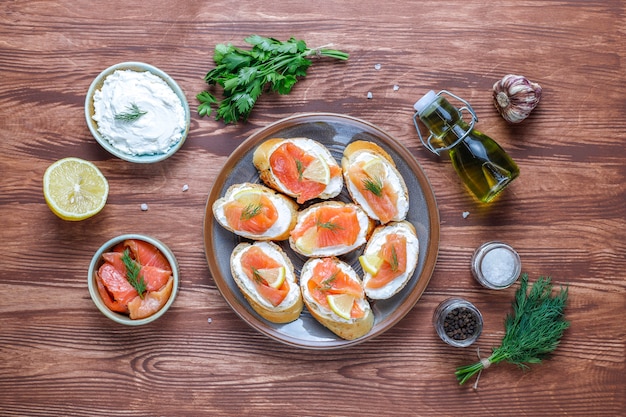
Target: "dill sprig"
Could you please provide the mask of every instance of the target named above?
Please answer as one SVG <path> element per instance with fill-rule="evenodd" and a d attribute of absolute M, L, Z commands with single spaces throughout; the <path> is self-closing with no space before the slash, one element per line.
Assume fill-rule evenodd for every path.
<path fill-rule="evenodd" d="M 259 203 L 255 204 L 251 203 L 244 207 L 240 216 L 240 220 L 249 220 L 251 219 L 260 213 L 262 209 L 262 205 Z"/>
<path fill-rule="evenodd" d="M 128 281 L 138 293 L 143 300 L 147 287 L 143 276 L 139 276 L 141 266 L 130 257 L 129 249 L 125 249 L 121 258 L 125 266 L 126 270 L 126 277 Z"/>
<path fill-rule="evenodd" d="M 325 222 L 321 222 L 318 218 L 315 225 L 319 228 L 323 228 L 332 231 L 333 233 L 338 230 L 342 230 L 344 228 L 338 224 L 331 221 Z"/>
<path fill-rule="evenodd" d="M 568 288 L 562 288 L 556 296 L 551 296 L 552 288 L 549 277 L 540 277 L 527 292 L 528 274 L 522 274 L 520 288 L 517 290 L 513 304 L 513 314 L 507 315 L 505 322 L 505 335 L 499 347 L 493 348 L 492 353 L 489 357 L 473 364 L 457 368 L 455 374 L 460 384 L 464 383 L 470 378 L 492 364 L 505 360 L 522 368 L 528 368 L 528 364 L 540 363 L 543 357 L 556 349 L 565 330 L 569 327 L 570 323 L 564 319 L 564 310 L 567 304 Z"/>
<path fill-rule="evenodd" d="M 204 79 L 209 86 L 220 86 L 223 90 L 223 99 L 219 100 L 210 91 L 203 91 L 196 96 L 199 102 L 198 110 L 199 116 L 208 116 L 213 112 L 213 107 L 217 106 L 216 119 L 222 119 L 226 123 L 235 123 L 239 120 L 246 121 L 257 100 L 264 91 L 274 91 L 280 94 L 288 94 L 299 78 L 306 76 L 307 70 L 312 63 L 309 57 L 328 57 L 341 60 L 348 60 L 349 54 L 337 50 L 322 48 L 308 48 L 304 41 L 291 38 L 285 42 L 272 38 L 252 35 L 244 39 L 250 45 L 250 49 L 239 48 L 229 44 L 216 44 L 213 57 L 216 67 L 207 73 Z"/>
<path fill-rule="evenodd" d="M 120 120 L 124 122 L 131 122 L 136 120 L 147 113 L 146 111 L 142 111 L 135 103 L 133 103 L 126 107 L 128 108 L 126 112 L 119 113 L 114 116 L 114 120 Z"/>
<path fill-rule="evenodd" d="M 321 282 L 321 289 L 325 291 L 331 290 L 333 282 L 337 279 L 339 272 L 340 271 L 336 271 L 332 273 L 332 275 Z"/>
<path fill-rule="evenodd" d="M 295 159 L 295 162 L 298 175 L 298 181 L 302 181 L 303 179 L 303 175 L 305 168 L 305 167 L 302 161 L 298 159 Z"/>
<path fill-rule="evenodd" d="M 399 264 L 398 257 L 396 249 L 394 245 L 392 245 L 391 248 L 391 254 L 392 256 L 390 262 L 390 266 L 392 271 L 395 272 L 399 269 Z"/>
<path fill-rule="evenodd" d="M 251 267 L 252 272 L 253 276 L 253 280 L 259 284 L 267 284 L 267 283 L 263 277 L 261 275 L 258 269 L 253 267 Z"/>
<path fill-rule="evenodd" d="M 370 177 L 363 179 L 363 185 L 365 190 L 369 191 L 375 195 L 375 196 L 380 197 L 382 196 L 383 184 L 383 183 L 382 179 L 378 178 L 368 178 Z"/>

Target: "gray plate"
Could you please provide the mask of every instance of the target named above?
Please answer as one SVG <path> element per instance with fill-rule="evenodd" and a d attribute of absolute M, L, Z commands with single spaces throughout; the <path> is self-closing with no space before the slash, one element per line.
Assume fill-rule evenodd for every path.
<path fill-rule="evenodd" d="M 427 178 L 418 163 L 409 151 L 394 138 L 370 123 L 344 115 L 325 113 L 313 113 L 293 116 L 276 122 L 253 134 L 233 152 L 215 181 L 207 201 L 204 222 L 204 235 L 205 251 L 210 271 L 219 290 L 232 309 L 246 322 L 261 333 L 286 344 L 306 349 L 335 349 L 354 345 L 377 336 L 392 327 L 409 312 L 418 300 L 428 284 L 436 263 L 439 243 L 439 215 L 434 195 Z M 224 229 L 212 216 L 212 206 L 215 200 L 223 196 L 231 185 L 245 182 L 260 183 L 259 175 L 252 162 L 253 152 L 261 142 L 273 138 L 309 137 L 325 145 L 340 164 L 346 145 L 359 139 L 377 143 L 391 155 L 409 190 L 410 205 L 407 219 L 415 226 L 420 244 L 420 251 L 416 270 L 406 287 L 390 299 L 371 302 L 375 317 L 374 327 L 367 335 L 355 340 L 343 340 L 317 322 L 305 308 L 298 320 L 287 324 L 275 324 L 264 319 L 251 308 L 236 285 L 230 271 L 230 256 L 235 246 L 245 240 Z M 298 277 L 306 259 L 292 251 L 288 242 L 277 242 L 291 259 Z M 362 270 L 358 258 L 362 253 L 362 248 L 339 258 L 349 264 L 362 276 Z M 347 202 L 351 200 L 345 188 L 336 199 Z M 319 202 L 315 200 L 301 207 Z"/>

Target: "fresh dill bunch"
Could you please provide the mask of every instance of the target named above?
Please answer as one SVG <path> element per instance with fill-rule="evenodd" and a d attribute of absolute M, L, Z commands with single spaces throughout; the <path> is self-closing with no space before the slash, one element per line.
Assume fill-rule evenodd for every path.
<path fill-rule="evenodd" d="M 128 281 L 138 293 L 142 300 L 147 288 L 143 276 L 139 276 L 141 266 L 130 257 L 130 253 L 128 249 L 125 249 L 121 258 L 125 266 L 126 270 L 126 277 Z"/>
<path fill-rule="evenodd" d="M 136 120 L 147 113 L 146 111 L 142 111 L 135 103 L 133 103 L 126 107 L 128 108 L 126 112 L 119 113 L 114 116 L 114 120 L 119 120 L 125 122 L 131 122 Z"/>
<path fill-rule="evenodd" d="M 210 91 L 203 91 L 196 96 L 199 102 L 198 110 L 199 116 L 208 116 L 212 113 L 213 107 L 217 105 L 216 120 L 222 119 L 226 124 L 235 123 L 239 120 L 246 121 L 258 98 L 264 91 L 274 91 L 280 94 L 288 94 L 299 78 L 306 76 L 307 69 L 312 63 L 309 57 L 314 56 L 348 60 L 349 54 L 337 50 L 321 48 L 308 48 L 304 41 L 291 38 L 284 42 L 273 38 L 251 35 L 244 40 L 253 47 L 249 49 L 238 48 L 230 44 L 220 44 L 216 45 L 213 57 L 216 67 L 207 73 L 204 79 L 209 86 L 220 86 L 223 90 L 223 100 L 219 100 Z"/>
<path fill-rule="evenodd" d="M 505 334 L 500 345 L 492 349 L 492 353 L 489 357 L 470 365 L 457 368 L 455 375 L 461 385 L 474 375 L 491 365 L 505 360 L 522 368 L 528 368 L 528 364 L 540 363 L 545 356 L 556 349 L 565 330 L 569 327 L 570 323 L 564 319 L 564 312 L 568 297 L 568 288 L 562 288 L 556 295 L 552 296 L 552 287 L 549 277 L 540 277 L 528 292 L 528 274 L 522 274 L 520 287 L 516 292 L 513 304 L 513 313 L 508 315 L 505 320 Z"/>

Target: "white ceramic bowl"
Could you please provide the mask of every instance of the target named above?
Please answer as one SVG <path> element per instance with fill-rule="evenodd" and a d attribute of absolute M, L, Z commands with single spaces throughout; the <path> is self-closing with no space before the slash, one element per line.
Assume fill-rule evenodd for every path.
<path fill-rule="evenodd" d="M 118 323 L 133 326 L 140 326 L 151 322 L 162 316 L 170 307 L 173 303 L 177 295 L 179 284 L 179 269 L 177 261 L 171 250 L 164 244 L 160 241 L 147 235 L 135 234 L 124 234 L 111 239 L 105 243 L 97 250 L 92 259 L 89 267 L 88 276 L 88 287 L 90 295 L 97 308 L 108 318 Z M 153 245 L 165 256 L 171 267 L 173 280 L 173 288 L 170 297 L 164 306 L 158 311 L 152 315 L 143 319 L 132 319 L 127 315 L 112 311 L 106 306 L 101 297 L 98 290 L 96 280 L 96 274 L 98 269 L 103 262 L 102 254 L 110 251 L 113 247 L 128 239 L 142 240 Z"/>
<path fill-rule="evenodd" d="M 161 161 L 171 156 L 181 148 L 189 132 L 190 120 L 190 109 L 186 98 L 182 90 L 176 82 L 167 74 L 154 66 L 140 62 L 123 62 L 112 66 L 104 70 L 93 80 L 88 90 L 85 101 L 85 116 L 88 127 L 94 137 L 99 144 L 110 153 L 124 160 L 136 163 L 152 163 Z M 117 70 L 132 70 L 138 72 L 143 72 L 147 71 L 163 79 L 179 98 L 183 106 L 185 114 L 185 128 L 181 138 L 176 144 L 169 148 L 168 152 L 148 155 L 132 155 L 121 151 L 113 146 L 100 134 L 97 122 L 91 117 L 95 114 L 94 103 L 94 93 L 102 88 L 104 81 L 109 75 L 113 74 Z"/>

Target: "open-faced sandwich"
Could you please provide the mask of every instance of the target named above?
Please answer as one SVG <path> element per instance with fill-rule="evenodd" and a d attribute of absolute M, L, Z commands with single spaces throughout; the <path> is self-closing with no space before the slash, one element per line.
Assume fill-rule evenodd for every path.
<path fill-rule="evenodd" d="M 360 205 L 371 218 L 385 224 L 391 221 L 400 221 L 405 219 L 409 206 L 409 197 L 407 188 L 403 178 L 396 168 L 393 160 L 390 155 L 377 144 L 366 141 L 356 141 L 351 143 L 345 148 L 342 160 L 342 167 L 347 189 L 354 202 Z"/>
<path fill-rule="evenodd" d="M 292 263 L 279 246 L 272 242 L 264 242 L 260 241 L 253 244 L 247 243 L 241 243 L 235 247 L 232 253 L 230 262 L 232 275 L 238 287 L 253 309 L 266 320 L 276 323 L 287 323 L 295 320 L 300 316 L 303 306 L 300 288 L 297 282 Z"/>
<path fill-rule="evenodd" d="M 408 282 L 412 276 L 417 265 L 419 252 L 419 243 L 414 226 L 405 220 L 401 222 L 393 222 L 375 229 L 365 248 L 363 255 L 359 259 L 364 271 L 363 283 L 365 292 L 370 299 L 387 299 L 399 292 Z"/>
<path fill-rule="evenodd" d="M 349 265 L 334 257 L 314 258 L 307 261 L 302 268 L 300 283 L 304 302 L 312 316 L 324 326 L 340 337 L 347 340 L 354 340 L 368 333 L 373 328 L 374 318 L 372 310 L 365 296 L 361 282 L 356 273 Z"/>
<path fill-rule="evenodd" d="M 259 172 L 261 179 L 265 184 L 282 193 L 295 198 L 299 204 L 316 198 L 329 199 L 338 195 L 343 187 L 342 173 L 341 169 L 326 147 L 319 142 L 306 138 L 292 138 L 288 139 L 274 138 L 265 141 L 258 146 L 253 155 L 253 163 Z"/>
<path fill-rule="evenodd" d="M 215 219 L 225 228 L 240 236 L 255 240 L 285 240 L 289 238 L 289 234 L 295 225 L 298 206 L 293 200 L 260 184 L 243 183 L 231 186 L 223 197 L 216 200 L 212 207 Z"/>
<path fill-rule="evenodd" d="M 296 224 L 290 235 L 289 244 L 293 250 L 305 256 L 310 257 L 338 256 L 349 252 L 365 244 L 373 228 L 373 222 L 357 204 L 348 204 L 337 201 L 328 201 L 315 204 L 299 212 Z"/>

